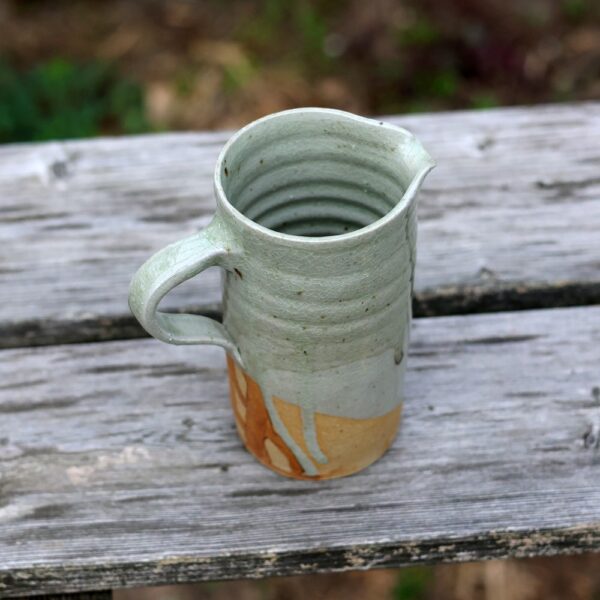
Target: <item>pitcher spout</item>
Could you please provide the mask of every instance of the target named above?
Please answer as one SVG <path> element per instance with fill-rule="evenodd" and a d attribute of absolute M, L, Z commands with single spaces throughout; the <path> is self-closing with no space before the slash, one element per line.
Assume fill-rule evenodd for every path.
<path fill-rule="evenodd" d="M 392 138 L 394 146 L 392 159 L 395 163 L 397 172 L 404 189 L 402 204 L 407 203 L 416 196 L 429 172 L 436 166 L 435 161 L 425 149 L 420 141 L 409 131 L 403 128 L 392 125 L 384 125 L 387 134 Z"/>

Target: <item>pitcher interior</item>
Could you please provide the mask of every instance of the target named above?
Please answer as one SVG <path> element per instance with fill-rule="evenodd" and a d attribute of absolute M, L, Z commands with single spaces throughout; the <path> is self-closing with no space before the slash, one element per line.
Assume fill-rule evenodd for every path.
<path fill-rule="evenodd" d="M 297 236 L 327 236 L 345 234 L 362 228 L 385 216 L 402 198 L 411 178 L 408 168 L 404 167 L 396 133 L 378 122 L 361 119 L 350 119 L 342 114 L 304 111 L 283 114 L 277 118 L 256 123 L 246 130 L 233 142 L 222 163 L 221 178 L 227 199 L 237 210 L 255 222 L 274 231 Z"/>

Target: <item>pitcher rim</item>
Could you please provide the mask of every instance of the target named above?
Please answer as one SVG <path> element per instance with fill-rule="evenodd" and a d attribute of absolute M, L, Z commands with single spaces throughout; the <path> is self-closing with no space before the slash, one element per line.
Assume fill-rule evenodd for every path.
<path fill-rule="evenodd" d="M 264 236 L 272 240 L 291 245 L 325 245 L 355 241 L 371 235 L 399 217 L 410 205 L 427 174 L 437 165 L 414 134 L 407 129 L 378 120 L 357 115 L 343 110 L 317 107 L 304 107 L 285 110 L 270 114 L 253 121 L 241 128 L 231 136 L 219 153 L 214 172 L 214 187 L 218 206 L 225 211 L 235 220 L 256 234 Z M 223 164 L 230 149 L 237 141 L 258 126 L 270 120 L 283 118 L 302 113 L 332 115 L 350 121 L 365 123 L 371 126 L 389 130 L 401 135 L 418 146 L 423 154 L 423 164 L 412 178 L 401 199 L 386 214 L 369 224 L 353 231 L 345 233 L 325 236 L 306 236 L 284 233 L 265 227 L 246 216 L 231 203 L 224 189 L 222 180 Z"/>

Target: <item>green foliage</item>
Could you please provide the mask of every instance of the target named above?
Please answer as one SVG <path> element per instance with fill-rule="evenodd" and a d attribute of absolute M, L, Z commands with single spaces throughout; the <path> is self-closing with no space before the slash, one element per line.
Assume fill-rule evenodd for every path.
<path fill-rule="evenodd" d="M 579 21 L 586 16 L 589 7 L 588 6 L 587 0 L 563 0 L 562 7 L 563 12 L 566 17 L 572 21 Z"/>
<path fill-rule="evenodd" d="M 399 112 L 415 113 L 434 112 L 436 108 L 435 102 L 424 99 L 422 100 L 417 99 L 413 100 L 410 100 L 404 103 L 399 103 L 396 109 L 388 112 L 401 113 Z"/>
<path fill-rule="evenodd" d="M 286 3 L 279 0 L 265 0 L 262 5 L 262 9 L 257 16 L 244 23 L 238 35 L 242 40 L 261 47 L 267 47 L 271 44 L 276 41 L 280 33 L 280 29 L 286 18 Z"/>
<path fill-rule="evenodd" d="M 393 591 L 393 600 L 425 600 L 430 582 L 432 579 L 432 572 L 430 568 L 424 567 L 413 567 L 400 570 L 398 581 Z"/>
<path fill-rule="evenodd" d="M 325 39 L 327 32 L 327 27 L 323 15 L 313 6 L 309 2 L 306 1 L 295 4 L 294 19 L 295 25 L 300 34 L 308 57 L 318 61 L 325 59 L 324 51 Z"/>
<path fill-rule="evenodd" d="M 139 86 L 118 76 L 112 68 L 104 63 L 94 62 L 79 65 L 56 58 L 33 67 L 27 72 L 21 73 L 6 62 L 0 62 L 0 143 L 22 141 L 90 137 L 109 131 L 115 133 L 136 133 L 148 130 L 149 126 L 144 113 L 143 95 Z"/>
<path fill-rule="evenodd" d="M 283 0 L 265 0 L 264 5 L 264 10 L 263 14 L 266 23 L 271 25 L 272 27 L 276 27 L 283 22 L 284 18 L 285 18 L 287 1 Z"/>
<path fill-rule="evenodd" d="M 194 89 L 195 70 L 188 66 L 184 66 L 177 71 L 175 75 L 174 82 L 176 92 L 181 98 L 189 97 L 192 93 Z"/>
<path fill-rule="evenodd" d="M 460 83 L 459 75 L 450 67 L 437 70 L 425 70 L 414 75 L 414 82 L 415 90 L 419 97 L 441 98 L 445 99 L 452 98 L 457 93 Z"/>
<path fill-rule="evenodd" d="M 444 98 L 448 98 L 455 95 L 459 86 L 459 78 L 453 71 L 449 70 L 438 73 L 432 78 L 430 84 L 433 95 Z"/>
<path fill-rule="evenodd" d="M 440 40 L 441 36 L 435 24 L 423 17 L 420 17 L 416 22 L 399 32 L 399 41 L 402 46 L 428 46 L 434 44 Z"/>
<path fill-rule="evenodd" d="M 237 37 L 243 43 L 247 43 L 261 54 L 272 52 L 276 47 L 279 58 L 285 57 L 309 69 L 327 70 L 332 60 L 325 52 L 326 39 L 329 32 L 328 17 L 332 10 L 336 9 L 336 4 L 325 1 L 303 0 L 292 2 L 285 0 L 265 0 L 256 16 L 245 23 L 238 32 Z"/>
<path fill-rule="evenodd" d="M 223 70 L 224 80 L 224 91 L 227 93 L 233 93 L 243 86 L 251 79 L 255 72 L 255 70 L 251 62 L 247 59 L 243 59 L 238 62 L 230 64 L 224 66 Z"/>
<path fill-rule="evenodd" d="M 471 102 L 471 107 L 477 109 L 493 108 L 500 105 L 500 102 L 496 95 L 490 91 L 476 94 L 472 97 Z"/>

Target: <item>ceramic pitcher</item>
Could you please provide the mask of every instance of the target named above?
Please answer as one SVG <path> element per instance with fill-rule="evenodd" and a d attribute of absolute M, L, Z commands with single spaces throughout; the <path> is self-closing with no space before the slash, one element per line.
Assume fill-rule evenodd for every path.
<path fill-rule="evenodd" d="M 309 108 L 279 112 L 247 125 L 231 138 L 219 156 L 213 180 L 217 204 L 214 219 L 204 230 L 164 248 L 146 262 L 134 276 L 130 291 L 130 306 L 137 319 L 152 336 L 172 344 L 217 344 L 226 350 L 232 404 L 238 431 L 247 449 L 263 464 L 282 475 L 302 479 L 327 479 L 355 473 L 378 459 L 391 444 L 400 423 L 404 372 L 406 364 L 415 258 L 417 191 L 434 163 L 417 139 L 405 129 L 336 110 Z M 223 324 L 203 316 L 164 313 L 156 309 L 164 296 L 177 285 L 213 265 L 224 268 Z"/>

